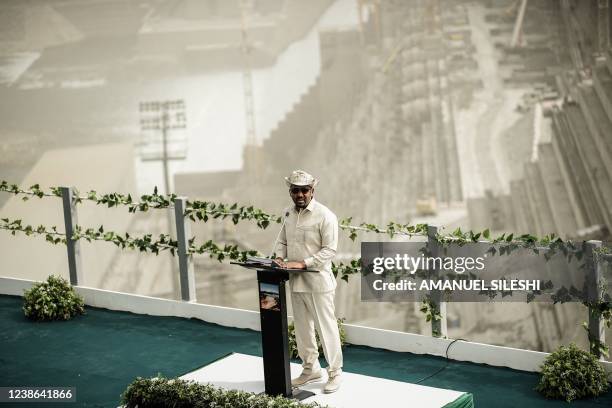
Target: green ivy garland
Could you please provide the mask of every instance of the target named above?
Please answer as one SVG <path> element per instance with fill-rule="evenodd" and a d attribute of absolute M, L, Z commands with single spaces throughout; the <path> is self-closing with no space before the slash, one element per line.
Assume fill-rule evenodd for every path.
<path fill-rule="evenodd" d="M 98 229 L 90 228 L 84 229 L 80 226 L 75 226 L 75 230 L 71 238 L 73 240 L 85 239 L 89 242 L 96 241 L 105 241 L 110 242 L 122 249 L 137 249 L 141 252 L 150 252 L 158 255 L 160 251 L 168 250 L 174 256 L 178 250 L 178 242 L 166 234 L 159 234 L 159 238 L 153 239 L 152 234 L 147 234 L 142 237 L 132 237 L 127 232 L 123 235 L 110 231 L 105 231 L 102 225 Z M 210 240 L 200 245 L 194 244 L 195 237 L 189 240 L 188 254 L 208 254 L 212 258 L 216 258 L 220 262 L 227 258 L 232 260 L 245 261 L 247 257 L 258 255 L 257 251 L 249 250 L 243 251 L 239 249 L 237 245 L 227 245 L 221 246 Z M 6 218 L 1 218 L 0 229 L 10 230 L 13 236 L 18 232 L 22 232 L 28 235 L 36 234 L 45 235 L 47 242 L 54 244 L 66 244 L 65 234 L 58 232 L 55 226 L 48 229 L 41 225 L 37 227 L 22 224 L 22 220 L 10 220 Z"/>
<path fill-rule="evenodd" d="M 478 242 L 482 238 L 493 244 L 502 244 L 497 248 L 492 246 L 489 251 L 493 255 L 509 254 L 519 248 L 529 249 L 538 255 L 541 250 L 546 250 L 544 257 L 548 260 L 559 250 L 570 260 L 574 257 L 581 259 L 585 249 L 570 241 L 564 241 L 553 233 L 540 238 L 530 234 L 517 235 L 504 233 L 492 239 L 489 228 L 479 232 L 457 229 L 446 235 L 437 233 L 434 238 L 443 248 L 451 244 L 463 245 L 467 243 Z M 251 206 L 188 200 L 184 215 L 194 222 L 198 220 L 206 222 L 210 219 L 225 219 L 230 217 L 234 225 L 243 220 L 255 221 L 259 228 L 266 229 L 272 222 L 281 223 L 282 217 L 264 212 Z M 151 233 L 141 237 L 130 237 L 128 233 L 121 235 L 111 231 L 104 232 L 103 225 L 96 230 L 91 228 L 85 230 L 77 226 L 71 239 L 103 240 L 110 242 L 121 248 L 138 249 L 142 252 L 149 251 L 157 255 L 160 250 L 168 250 L 174 255 L 178 248 L 177 241 L 164 234 L 160 234 L 158 239 L 153 240 Z M 174 194 L 160 196 L 156 186 L 152 195 L 142 195 L 139 202 L 135 202 L 130 195 L 114 193 L 100 195 L 94 190 L 87 192 L 85 196 L 79 196 L 77 191 L 73 202 L 80 203 L 85 200 L 110 207 L 127 206 L 130 213 L 145 212 L 151 209 L 173 208 L 173 202 L 178 197 Z M 339 221 L 339 228 L 349 231 L 349 238 L 354 241 L 360 232 L 371 232 L 379 234 L 387 234 L 391 238 L 397 235 L 411 236 L 427 234 L 429 227 L 426 223 L 413 225 L 389 222 L 385 228 L 369 223 L 362 222 L 358 225 L 351 225 L 352 216 Z M 193 237 L 189 242 L 189 253 L 209 254 L 211 258 L 216 257 L 220 262 L 227 258 L 234 260 L 244 260 L 249 256 L 258 255 L 257 251 L 240 251 L 236 245 L 226 245 L 222 247 L 210 240 L 199 246 L 195 245 Z M 21 220 L 11 221 L 5 218 L 0 228 L 10 230 L 13 235 L 18 231 L 23 232 L 27 235 L 38 234 L 44 235 L 47 242 L 55 244 L 66 243 L 65 234 L 59 233 L 54 225 L 49 229 L 41 225 L 35 228 L 29 225 L 22 225 Z M 61 197 L 61 188 L 52 186 L 49 194 L 43 191 L 38 183 L 25 190 L 2 179 L 0 183 L 0 190 L 18 195 L 23 195 L 22 200 L 27 201 L 32 195 L 39 198 L 48 197 Z M 332 273 L 347 282 L 351 275 L 359 273 L 361 269 L 361 259 L 354 259 L 346 263 L 332 264 Z M 612 304 L 608 301 L 600 301 L 593 304 L 583 302 L 590 310 L 602 317 L 609 328 L 612 321 Z M 437 314 L 432 301 L 423 300 L 421 310 L 429 321 L 434 320 Z M 604 247 L 593 252 L 597 259 L 612 260 L 610 250 Z M 607 354 L 607 347 L 590 338 L 592 349 Z"/>

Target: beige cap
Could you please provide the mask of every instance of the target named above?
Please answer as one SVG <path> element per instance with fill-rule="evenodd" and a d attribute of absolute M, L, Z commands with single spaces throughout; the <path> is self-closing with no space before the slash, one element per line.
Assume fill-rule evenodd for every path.
<path fill-rule="evenodd" d="M 289 177 L 284 178 L 288 186 L 294 185 L 299 186 L 314 186 L 319 182 L 312 175 L 302 170 L 294 170 Z"/>

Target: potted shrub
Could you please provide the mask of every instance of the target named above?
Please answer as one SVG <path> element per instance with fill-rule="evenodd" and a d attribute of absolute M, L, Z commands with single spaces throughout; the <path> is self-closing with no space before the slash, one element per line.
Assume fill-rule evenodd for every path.
<path fill-rule="evenodd" d="M 32 320 L 39 321 L 68 320 L 77 315 L 85 313 L 83 299 L 76 293 L 71 285 L 62 277 L 50 275 L 45 281 L 35 284 L 31 289 L 24 292 L 24 301 L 23 310 L 26 317 Z"/>
<path fill-rule="evenodd" d="M 605 371 L 594 355 L 580 349 L 573 343 L 568 346 L 562 346 L 546 358 L 541 368 L 541 378 L 535 389 L 547 398 L 558 399 L 563 399 L 569 402 L 573 400 L 598 396 L 606 392 L 609 387 Z"/>
<path fill-rule="evenodd" d="M 170 379 L 159 377 L 149 379 L 138 377 L 130 384 L 121 396 L 121 402 L 125 408 L 151 408 L 184 407 L 213 408 L 217 407 L 248 408 L 314 408 L 322 406 L 316 403 L 302 403 L 298 401 L 280 396 L 270 396 L 263 394 L 254 394 L 249 392 L 232 390 L 225 390 L 214 386 L 181 379 Z"/>

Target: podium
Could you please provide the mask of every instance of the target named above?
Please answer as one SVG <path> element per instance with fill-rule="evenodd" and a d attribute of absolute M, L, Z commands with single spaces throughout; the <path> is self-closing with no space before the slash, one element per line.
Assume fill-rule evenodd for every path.
<path fill-rule="evenodd" d="M 310 273 L 318 271 L 279 268 L 271 265 L 249 262 L 231 262 L 234 264 L 257 271 L 260 311 L 261 331 L 264 371 L 265 393 L 272 396 L 281 395 L 285 397 L 302 400 L 315 394 L 311 392 L 298 389 L 292 389 L 291 382 L 290 362 L 288 338 L 287 306 L 286 301 L 285 283 L 289 278 L 289 273 Z"/>

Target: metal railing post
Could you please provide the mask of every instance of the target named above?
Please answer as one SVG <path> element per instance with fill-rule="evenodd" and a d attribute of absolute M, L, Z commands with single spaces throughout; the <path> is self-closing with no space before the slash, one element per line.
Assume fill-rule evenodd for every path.
<path fill-rule="evenodd" d="M 76 206 L 74 202 L 74 187 L 60 187 L 63 205 L 64 221 L 65 226 L 66 242 L 70 280 L 71 285 L 78 285 L 83 284 L 83 277 L 82 273 L 80 243 L 72 239 L 74 228 L 78 223 Z"/>
<path fill-rule="evenodd" d="M 596 251 L 602 247 L 602 241 L 587 241 L 587 258 L 588 273 L 592 275 L 587 277 L 587 282 L 589 282 L 587 298 L 590 304 L 602 302 L 599 285 L 603 278 L 603 265 L 597 258 Z M 588 334 L 591 353 L 598 358 L 603 358 L 597 344 L 605 344 L 605 323 L 600 314 L 593 307 L 589 307 L 588 314 Z"/>
<path fill-rule="evenodd" d="M 187 198 L 183 197 L 177 197 L 174 201 L 175 218 L 178 246 L 177 252 L 179 263 L 180 287 L 181 297 L 183 301 L 196 302 L 196 296 L 193 258 L 188 252 L 189 241 L 191 234 L 189 219 L 184 217 L 184 213 L 186 206 Z"/>
<path fill-rule="evenodd" d="M 432 318 L 431 322 L 432 336 L 437 337 L 447 337 L 447 306 L 445 301 L 442 301 L 442 292 L 438 290 L 432 290 L 430 296 L 432 305 L 438 312 L 440 316 L 439 320 Z M 439 256 L 439 244 L 435 238 L 438 230 L 437 226 L 428 226 L 427 232 L 428 244 L 428 248 L 430 252 L 429 256 L 434 257 Z M 433 276 L 437 277 L 439 272 L 438 270 L 435 270 Z"/>

